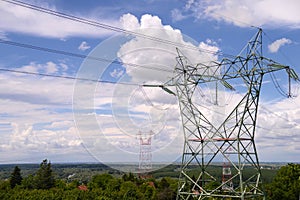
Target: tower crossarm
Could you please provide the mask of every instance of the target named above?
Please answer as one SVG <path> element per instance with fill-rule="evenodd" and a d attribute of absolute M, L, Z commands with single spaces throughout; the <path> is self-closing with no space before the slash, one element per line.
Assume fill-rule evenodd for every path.
<path fill-rule="evenodd" d="M 282 70 L 286 70 L 288 74 L 289 78 L 291 78 L 295 80 L 299 80 L 299 78 L 295 71 L 291 67 L 284 65 L 280 64 L 270 59 L 263 57 L 258 57 L 254 55 L 247 58 L 244 58 L 240 56 L 236 57 L 233 61 L 226 58 L 219 62 L 213 62 L 209 65 L 201 64 L 197 64 L 195 67 L 189 66 L 186 67 L 191 70 L 185 70 L 181 68 L 176 68 L 177 71 L 183 74 L 188 73 L 190 77 L 189 82 L 191 84 L 198 84 L 212 82 L 220 81 L 224 86 L 230 89 L 234 89 L 227 83 L 227 80 L 232 79 L 242 78 L 264 74 L 270 73 Z M 255 62 L 257 65 L 249 67 L 249 62 Z"/>
<path fill-rule="evenodd" d="M 187 58 L 182 54 L 177 47 L 177 64 L 175 67 L 174 76 L 169 80 L 163 84 L 154 85 L 148 84 L 141 85 L 144 87 L 159 87 L 168 93 L 174 95 L 178 95 L 176 92 L 169 89 L 170 86 L 175 86 L 179 84 L 180 77 L 184 77 L 185 81 L 184 84 L 189 86 L 212 82 L 220 82 L 226 89 L 234 90 L 234 88 L 228 81 L 231 79 L 243 79 L 247 86 L 250 84 L 252 78 L 262 76 L 265 74 L 271 73 L 282 70 L 286 70 L 289 80 L 299 81 L 299 78 L 295 71 L 289 66 L 281 64 L 263 56 L 262 55 L 262 29 L 259 29 L 258 33 L 253 37 L 243 49 L 243 51 L 237 56 L 233 58 L 224 58 L 220 61 L 212 61 L 204 63 L 193 64 L 189 63 Z"/>

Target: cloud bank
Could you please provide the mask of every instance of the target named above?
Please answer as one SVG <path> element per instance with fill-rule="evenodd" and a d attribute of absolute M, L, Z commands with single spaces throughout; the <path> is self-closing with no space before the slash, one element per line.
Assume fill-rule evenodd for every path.
<path fill-rule="evenodd" d="M 223 21 L 242 27 L 257 26 L 261 27 L 261 26 L 274 28 L 283 27 L 295 28 L 300 29 L 300 14 L 298 10 L 300 6 L 300 2 L 297 0 L 290 0 L 286 1 L 276 0 L 253 0 L 249 1 L 229 0 L 188 0 L 184 8 L 182 13 L 180 13 L 173 11 L 173 14 L 178 13 L 172 19 L 179 20 L 183 19 L 182 15 L 188 15 L 192 14 L 196 19 L 203 19 L 203 18 L 216 20 L 219 21 Z"/>
<path fill-rule="evenodd" d="M 83 121 L 81 125 L 84 134 L 78 135 L 78 130 L 73 120 L 72 103 L 73 87 L 74 81 L 47 77 L 40 77 L 10 73 L 0 73 L 0 127 L 3 138 L 0 142 L 0 162 L 38 162 L 47 157 L 55 162 L 62 161 L 94 160 L 86 151 L 85 147 L 96 156 L 104 158 L 100 161 L 134 161 L 138 159 L 138 144 L 137 135 L 140 129 L 147 131 L 151 129 L 160 131 L 163 127 L 166 131 L 161 131 L 153 140 L 153 148 L 156 152 L 153 157 L 161 161 L 176 157 L 182 152 L 181 143 L 177 142 L 171 144 L 173 137 L 183 137 L 180 125 L 179 112 L 176 99 L 158 88 L 147 88 L 143 90 L 137 86 L 131 86 L 119 84 L 100 84 L 93 88 L 93 93 L 91 99 L 83 99 L 83 105 L 89 105 L 80 110 L 85 115 L 96 119 L 95 125 L 89 120 Z M 272 161 L 276 160 L 287 161 L 298 156 L 300 150 L 297 145 L 300 141 L 299 130 L 300 96 L 292 100 L 283 100 L 271 105 L 265 105 L 266 109 L 260 109 L 257 136 L 257 143 L 263 161 Z M 133 37 L 122 45 L 116 54 L 122 62 L 136 64 L 140 66 L 149 66 L 172 71 L 176 62 L 176 49 L 174 45 L 169 45 L 142 38 Z M 128 14 L 123 16 L 120 22 L 127 30 L 136 30 L 140 33 L 175 41 L 190 47 L 195 46 L 212 51 L 218 51 L 218 47 L 213 41 L 209 40 L 198 42 L 187 40 L 180 31 L 168 25 L 164 25 L 159 17 L 150 15 L 143 15 L 140 20 L 135 15 Z M 172 72 L 165 72 L 143 68 L 136 68 L 126 64 L 123 68 L 107 68 L 107 74 L 119 81 L 144 83 L 161 83 L 173 76 Z M 15 69 L 31 72 L 37 72 L 55 74 L 67 74 L 68 64 L 48 60 L 44 63 L 30 62 Z M 215 55 L 182 48 L 181 49 L 193 64 L 212 61 L 218 59 Z M 213 118 L 221 108 L 207 107 L 213 103 L 213 97 L 208 90 L 201 90 L 199 95 L 204 103 L 200 108 L 204 110 L 207 116 Z M 237 100 L 240 96 L 234 94 L 223 103 L 233 107 L 231 99 Z M 83 83 L 82 91 L 85 95 L 90 83 Z M 189 10 L 194 3 L 190 0 L 191 6 L 186 6 Z M 280 155 L 273 156 L 275 149 Z M 99 137 L 99 132 L 103 133 L 105 137 Z M 84 102 L 88 100 L 92 101 L 91 105 Z M 115 148 L 108 148 L 108 142 Z M 51 33 L 53 37 L 58 35 Z M 209 109 L 203 109 L 203 105 Z"/>
<path fill-rule="evenodd" d="M 4 138 L 0 143 L 0 149 L 1 153 L 0 160 L 1 163 L 30 162 L 38 162 L 46 157 L 55 162 L 64 162 L 66 157 L 73 157 L 74 153 L 78 152 L 78 161 L 83 160 L 93 160 L 83 148 L 82 141 L 79 137 L 73 120 L 72 107 L 72 98 L 73 82 L 70 80 L 36 76 L 6 72 L 0 74 L 0 127 L 1 137 Z M 33 62 L 14 69 L 23 71 L 53 74 L 64 74 L 67 67 L 66 63 L 61 63 L 50 61 L 45 63 L 39 63 Z"/>
<path fill-rule="evenodd" d="M 0 29 L 2 33 L 19 33 L 43 37 L 64 39 L 70 37 L 86 37 L 99 38 L 113 34 L 112 31 L 100 28 L 78 22 L 55 16 L 33 10 L 2 1 L 0 3 Z M 95 17 L 91 16 L 84 16 L 82 17 L 92 21 L 101 21 L 102 23 L 117 26 L 119 26 L 119 21 L 107 18 L 107 19 L 100 18 L 101 20 Z M 52 10 L 57 11 L 56 7 L 45 7 L 45 5 L 41 6 Z"/>

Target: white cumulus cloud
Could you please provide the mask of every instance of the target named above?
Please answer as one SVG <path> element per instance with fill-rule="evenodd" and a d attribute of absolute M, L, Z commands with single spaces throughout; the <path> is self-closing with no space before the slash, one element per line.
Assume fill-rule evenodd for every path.
<path fill-rule="evenodd" d="M 143 15 L 139 21 L 134 15 L 126 14 L 121 19 L 124 29 L 131 30 L 135 27 L 135 32 L 143 35 L 147 35 L 147 38 L 137 36 L 123 45 L 121 47 L 118 53 L 118 57 L 124 63 L 131 63 L 142 67 L 133 67 L 129 65 L 125 65 L 127 74 L 131 77 L 133 81 L 166 81 L 172 77 L 174 68 L 177 63 L 176 58 L 178 55 L 176 50 L 177 46 L 181 52 L 193 62 L 193 64 L 209 62 L 217 59 L 217 56 L 210 53 L 195 51 L 198 47 L 207 50 L 212 50 L 217 51 L 219 48 L 212 44 L 207 43 L 199 43 L 186 36 L 179 30 L 174 28 L 169 25 L 164 25 L 159 17 L 148 14 Z M 161 40 L 157 40 L 154 38 L 164 38 Z"/>
<path fill-rule="evenodd" d="M 153 149 L 159 149 L 153 156 L 153 160 L 164 160 L 163 156 L 170 155 L 174 157 L 182 152 L 181 141 L 175 137 L 184 138 L 179 125 L 179 110 L 175 97 L 168 94 L 159 88 L 147 88 L 143 90 L 137 86 L 132 86 L 119 84 L 101 84 L 93 90 L 96 94 L 92 96 L 93 107 L 83 108 L 90 110 L 92 117 L 96 115 L 98 124 L 92 124 L 91 120 L 81 121 L 84 129 L 79 138 L 73 119 L 72 106 L 73 80 L 57 79 L 49 77 L 40 77 L 25 75 L 17 75 L 13 73 L 0 73 L 0 110 L 5 115 L 0 115 L 1 123 L 11 124 L 11 128 L 7 127 L 0 145 L 0 161 L 15 162 L 22 159 L 28 162 L 33 159 L 27 156 L 34 155 L 35 159 L 44 159 L 45 155 L 52 155 L 57 160 L 59 156 L 62 161 L 71 159 L 76 160 L 79 154 L 84 159 L 89 159 L 82 148 L 81 143 L 97 156 L 103 156 L 103 161 L 123 161 L 129 157 L 136 161 L 139 155 L 126 153 L 137 149 L 139 142 L 136 137 L 139 129 L 146 128 L 157 130 L 165 129 L 153 138 Z M 126 70 L 111 70 L 111 76 L 118 78 L 127 75 L 134 81 L 139 82 L 158 83 L 174 76 L 172 72 L 176 64 L 176 46 L 140 37 L 134 37 L 119 48 L 118 55 L 122 62 L 135 64 L 139 66 L 152 67 L 164 70 L 171 70 L 171 72 L 141 68 L 125 65 Z M 258 144 L 265 150 L 269 148 L 270 152 L 263 157 L 270 160 L 275 159 L 273 148 L 282 153 L 281 159 L 285 160 L 284 156 L 291 152 L 295 155 L 299 155 L 299 136 L 295 133 L 299 132 L 300 126 L 296 126 L 299 120 L 299 97 L 292 102 L 281 101 L 272 106 L 267 105 L 270 111 L 277 110 L 277 114 L 266 112 L 260 112 L 258 123 L 264 126 L 260 131 L 263 136 L 258 138 Z M 178 43 L 178 46 L 193 64 L 204 62 L 214 61 L 218 59 L 214 54 L 199 52 L 186 47 L 198 47 L 214 52 L 219 50 L 216 43 L 210 39 L 200 42 L 190 42 L 180 31 L 162 23 L 158 16 L 144 15 L 140 20 L 131 14 L 127 14 L 122 17 L 123 28 Z M 49 62 L 43 63 L 32 62 L 17 69 L 32 72 L 55 73 L 66 73 L 68 66 L 64 63 Z M 203 90 L 203 101 L 212 99 L 206 90 Z M 214 110 L 207 110 L 207 116 L 212 118 Z M 114 148 L 110 148 L 106 142 L 110 142 Z M 99 137 L 101 130 L 105 137 Z M 131 135 L 123 134 L 127 130 Z M 232 99 L 239 99 L 234 95 Z M 279 121 L 278 116 L 283 116 Z M 190 1 L 191 7 L 194 1 Z M 82 86 L 85 95 L 86 90 Z M 286 138 L 293 138 L 291 141 Z M 272 140 L 267 139 L 272 136 Z"/>
<path fill-rule="evenodd" d="M 87 50 L 91 48 L 86 41 L 84 41 L 79 45 L 78 49 L 82 51 L 83 51 Z"/>
<path fill-rule="evenodd" d="M 120 19 L 120 20 L 122 27 L 126 27 L 126 30 L 133 31 L 131 30 L 135 30 L 139 28 L 139 24 L 138 20 L 135 16 L 128 13 L 129 14 L 124 14 Z"/>
<path fill-rule="evenodd" d="M 274 105 L 264 104 L 268 110 L 260 111 L 259 120 L 259 125 L 263 124 L 263 128 L 258 128 L 259 135 L 257 139 L 258 146 L 262 149 L 263 158 L 268 161 L 278 159 L 269 151 L 276 146 L 276 151 L 282 154 L 279 160 L 287 161 L 299 153 L 299 149 L 290 146 L 295 146 L 299 141 L 299 137 L 295 137 L 294 133 L 298 131 L 299 126 L 296 124 L 299 120 L 297 107 L 299 98 L 296 98 L 293 106 L 284 100 L 278 102 Z M 154 66 L 160 69 L 173 69 L 176 63 L 174 51 L 175 45 L 168 45 L 162 42 L 157 42 L 140 37 L 136 37 L 123 45 L 118 53 L 119 58 L 125 63 L 132 63 L 141 66 Z M 187 42 L 181 32 L 168 25 L 164 25 L 158 17 L 150 15 L 143 15 L 140 20 L 134 19 L 134 28 L 139 21 L 139 27 L 135 30 L 140 33 L 150 35 L 157 38 L 164 38 L 165 40 L 174 41 L 186 45 L 196 46 L 209 51 L 217 52 L 219 49 L 216 42 L 209 39 L 202 41 L 197 44 Z M 166 72 L 161 72 L 153 70 L 148 70 L 144 68 L 132 67 L 126 65 L 126 73 L 136 82 L 146 81 L 154 83 L 165 80 L 169 77 L 173 77 L 174 74 Z M 213 109 L 207 109 L 205 112 L 201 105 L 210 106 L 201 102 L 199 107 L 206 117 L 214 121 L 217 124 L 223 121 L 217 114 L 225 114 L 222 118 L 226 118 L 228 114 L 237 104 L 241 99 L 241 95 L 228 95 L 226 91 L 224 94 L 230 96 L 228 102 L 221 102 L 226 105 L 226 109 L 221 107 Z M 183 54 L 189 59 L 190 63 L 194 65 L 198 63 L 208 63 L 212 61 L 218 60 L 217 56 L 209 53 L 203 54 L 178 45 Z M 120 86 L 118 91 L 120 96 L 116 95 L 119 101 L 114 104 L 120 108 L 128 105 L 132 101 L 139 102 L 140 98 L 137 97 L 133 98 L 125 95 Z M 155 92 L 151 93 L 146 90 L 146 94 L 151 101 L 156 103 L 163 102 L 166 104 L 168 96 L 160 96 Z M 132 104 L 130 108 L 140 114 L 139 112 L 148 112 L 152 110 L 151 105 L 143 104 L 136 105 Z M 202 90 L 202 94 L 200 99 L 214 100 L 214 92 L 210 91 Z M 282 45 L 291 43 L 290 39 L 282 39 L 273 48 L 274 51 L 279 49 Z M 287 142 L 283 144 L 282 140 L 284 135 L 291 137 L 295 140 Z M 200 6 L 199 1 L 188 1 L 191 3 L 186 7 L 190 9 L 198 2 L 198 6 Z M 220 9 L 224 4 L 230 4 L 229 1 L 219 2 L 220 6 L 215 5 Z M 248 20 L 252 19 L 250 12 L 242 16 Z M 242 8 L 246 10 L 252 7 L 250 0 L 247 5 Z M 233 7 L 238 8 L 237 1 L 232 0 L 231 3 Z M 283 156 L 291 150 L 293 155 L 289 157 Z M 130 95 L 135 95 L 140 94 L 137 92 L 127 93 Z M 280 106 L 283 108 L 282 104 L 286 104 L 284 109 L 278 109 Z M 171 118 L 174 123 L 169 125 L 174 126 L 176 120 Z M 212 3 L 217 1 L 204 1 L 207 3 Z M 167 106 L 175 105 L 174 101 Z M 218 8 L 210 7 L 212 11 Z M 271 22 L 266 20 L 261 22 L 266 23 Z M 141 100 L 144 93 L 140 93 Z M 285 116 L 279 120 L 278 116 Z M 228 13 L 230 6 L 227 5 Z M 272 137 L 272 141 L 267 139 Z M 279 2 L 274 1 L 275 5 Z M 223 108 L 226 112 L 222 113 Z M 276 109 L 277 113 L 272 112 Z M 290 119 L 287 123 L 286 119 Z M 281 142 L 281 146 L 277 145 Z M 145 117 L 144 121 L 148 120 Z M 254 4 L 258 3 L 256 0 Z"/>
<path fill-rule="evenodd" d="M 62 72 L 67 70 L 66 65 L 63 63 L 61 63 L 57 64 L 51 61 L 49 61 L 49 62 L 41 64 L 42 63 L 31 62 L 28 64 L 18 68 L 15 69 L 21 71 L 36 73 L 39 73 L 54 74 L 58 72 Z M 19 73 L 18 75 L 20 75 Z"/>
<path fill-rule="evenodd" d="M 1 137 L 3 138 L 0 142 L 0 159 L 1 163 L 29 162 L 38 162 L 46 157 L 50 158 L 53 162 L 69 160 L 73 156 L 73 161 L 78 158 L 74 158 L 77 151 L 82 157 L 79 159 L 91 159 L 82 146 L 82 140 L 79 138 L 77 130 L 73 120 L 72 105 L 73 80 L 34 76 L 30 75 L 5 72 L 0 74 L 0 111 L 1 109 L 0 119 Z M 31 72 L 54 73 L 65 73 L 65 69 L 69 68 L 64 63 L 62 68 L 61 63 L 49 62 L 43 63 L 36 63 L 32 62 L 27 65 L 14 69 Z"/>
<path fill-rule="evenodd" d="M 283 46 L 287 44 L 291 44 L 293 42 L 289 39 L 285 38 L 280 38 L 282 39 L 279 39 L 273 42 L 272 44 L 268 45 L 268 48 L 271 53 L 275 53 L 278 52 L 279 49 Z"/>
<path fill-rule="evenodd" d="M 94 100 L 93 105 L 97 105 L 97 111 L 96 115 L 103 134 L 107 142 L 102 138 L 100 138 L 97 130 L 92 126 L 84 125 L 84 138 L 93 153 L 101 160 L 105 159 L 106 154 L 112 157 L 114 153 L 119 155 L 117 158 L 121 157 L 137 161 L 139 155 L 135 155 L 138 151 L 138 143 L 137 134 L 141 131 L 144 133 L 154 132 L 152 149 L 160 155 L 153 155 L 153 161 L 174 161 L 180 156 L 182 149 L 181 147 L 183 138 L 182 132 L 179 128 L 180 124 L 179 112 L 176 98 L 160 88 L 142 88 L 135 84 L 116 84 L 109 91 L 111 93 L 111 101 L 108 105 L 104 106 L 102 96 L 108 94 L 104 85 L 97 87 L 96 94 L 102 95 Z M 140 36 L 132 36 L 118 49 L 117 54 L 119 60 L 124 63 L 125 72 L 115 69 L 111 70 L 110 76 L 119 77 L 120 82 L 159 84 L 172 78 L 174 69 L 177 63 L 176 57 L 178 56 L 176 47 L 194 63 L 214 61 L 218 58 L 214 54 L 197 51 L 198 47 L 213 51 L 219 50 L 210 39 L 201 43 L 194 41 L 181 33 L 181 31 L 163 23 L 159 17 L 148 14 L 143 15 L 139 20 L 135 15 L 127 14 L 120 18 L 124 29 L 137 32 Z M 112 115 L 102 114 L 97 115 L 105 107 L 111 110 Z M 154 39 L 162 37 L 164 41 Z M 175 88 L 170 87 L 169 89 L 175 91 Z M 164 158 L 167 154 L 169 158 Z M 98 102 L 103 105 L 98 105 Z"/>

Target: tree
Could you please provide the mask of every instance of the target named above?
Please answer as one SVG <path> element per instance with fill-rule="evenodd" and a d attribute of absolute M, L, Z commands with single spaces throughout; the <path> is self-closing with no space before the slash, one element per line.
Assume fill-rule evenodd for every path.
<path fill-rule="evenodd" d="M 300 191 L 300 164 L 288 164 L 288 165 L 281 167 L 279 171 L 277 173 L 272 183 L 268 185 L 267 189 L 268 195 L 269 196 L 271 200 L 279 200 L 283 199 L 288 200 L 297 200 L 299 199 Z"/>
<path fill-rule="evenodd" d="M 142 195 L 139 191 L 138 188 L 134 182 L 130 181 L 126 181 L 121 184 L 119 194 L 120 194 L 119 196 L 120 198 L 118 199 L 134 200 L 138 199 L 142 199 Z"/>
<path fill-rule="evenodd" d="M 108 186 L 110 180 L 114 179 L 113 176 L 112 176 L 108 174 L 100 174 L 93 176 L 91 181 L 88 186 L 93 189 L 94 188 L 100 188 L 105 191 Z"/>
<path fill-rule="evenodd" d="M 14 170 L 11 175 L 10 180 L 10 187 L 13 188 L 17 185 L 20 185 L 22 181 L 21 170 L 18 166 L 15 166 Z"/>
<path fill-rule="evenodd" d="M 49 189 L 55 186 L 55 181 L 54 176 L 52 172 L 51 165 L 51 163 L 47 161 L 47 159 L 46 159 L 44 160 L 43 160 L 37 173 L 35 177 L 36 188 L 39 189 Z"/>
<path fill-rule="evenodd" d="M 169 188 L 170 185 L 166 179 L 167 178 L 162 178 L 160 182 L 159 183 L 159 188 L 162 190 L 168 188 Z"/>
<path fill-rule="evenodd" d="M 124 182 L 128 181 L 135 182 L 136 180 L 135 175 L 134 177 L 133 173 L 130 172 L 127 176 L 127 174 L 124 174 L 122 177 L 123 181 L 126 181 Z"/>
<path fill-rule="evenodd" d="M 22 180 L 21 188 L 26 189 L 34 189 L 35 187 L 35 177 L 31 174 L 29 175 Z"/>

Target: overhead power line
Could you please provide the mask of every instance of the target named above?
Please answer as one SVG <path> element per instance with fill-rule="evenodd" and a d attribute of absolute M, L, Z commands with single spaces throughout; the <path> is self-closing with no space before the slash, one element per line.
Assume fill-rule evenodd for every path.
<path fill-rule="evenodd" d="M 68 14 L 45 8 L 24 2 L 16 0 L 1 0 L 8 3 L 9 3 L 29 9 L 44 13 L 58 17 L 64 18 L 70 20 L 81 23 L 104 29 L 109 30 L 116 32 L 124 33 L 140 37 L 158 42 L 159 42 L 171 45 L 178 47 L 183 47 L 194 50 L 198 50 L 204 52 L 215 55 L 220 55 L 228 57 L 236 57 L 233 55 L 228 54 L 221 52 L 223 51 L 213 51 L 206 49 L 201 48 L 176 42 L 144 34 L 133 31 L 131 31 L 99 22 Z M 252 25 L 245 22 L 243 22 L 239 20 L 235 20 L 236 21 L 247 25 L 251 27 L 258 28 L 258 27 Z M 227 17 L 229 16 L 219 15 L 233 20 L 235 19 L 231 18 Z"/>
<path fill-rule="evenodd" d="M 75 53 L 65 51 L 54 49 L 28 44 L 6 40 L 0 39 L 0 43 L 25 48 L 42 51 L 52 53 L 58 54 L 75 57 L 86 59 L 89 59 L 104 62 L 116 64 L 125 65 L 129 66 L 142 68 L 160 71 L 169 72 L 174 72 L 171 70 L 163 69 L 154 67 L 146 66 L 139 65 L 131 63 L 125 63 L 117 60 L 113 60 L 97 57 L 91 56 Z"/>
<path fill-rule="evenodd" d="M 132 83 L 120 82 L 116 82 L 112 81 L 102 80 L 94 79 L 84 78 L 69 76 L 58 75 L 52 74 L 41 73 L 35 72 L 31 72 L 20 70 L 10 69 L 4 68 L 0 68 L 0 71 L 8 72 L 13 73 L 23 74 L 30 75 L 34 75 L 48 77 L 58 78 L 65 79 L 74 80 L 87 81 L 92 82 L 105 83 L 116 84 L 129 85 L 140 86 L 143 84 Z"/>
<path fill-rule="evenodd" d="M 222 53 L 224 52 L 218 51 L 219 52 L 209 50 L 194 46 L 180 43 L 148 35 L 132 31 L 109 25 L 99 22 L 71 15 L 53 10 L 45 8 L 31 4 L 20 1 L 14 0 L 2 0 L 2 1 L 33 10 L 51 15 L 63 18 L 77 22 L 108 30 L 112 31 L 117 32 L 128 34 L 147 39 L 161 43 L 167 44 L 178 47 L 183 47 L 188 49 L 195 50 L 215 55 L 221 55 L 229 57 L 235 57 L 232 55 Z"/>
<path fill-rule="evenodd" d="M 279 48 L 278 51 L 283 57 L 283 58 L 293 66 L 296 66 L 294 62 L 292 62 L 292 60 L 283 52 L 281 48 Z M 266 35 L 266 37 L 271 44 L 275 41 L 274 39 L 269 36 L 269 34 L 264 31 L 263 32 L 265 37 Z"/>

